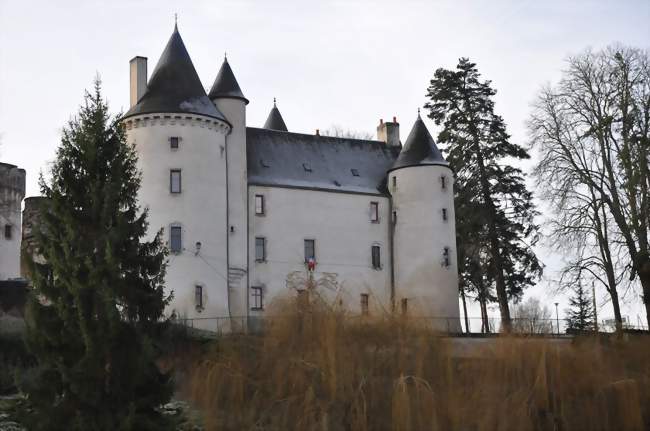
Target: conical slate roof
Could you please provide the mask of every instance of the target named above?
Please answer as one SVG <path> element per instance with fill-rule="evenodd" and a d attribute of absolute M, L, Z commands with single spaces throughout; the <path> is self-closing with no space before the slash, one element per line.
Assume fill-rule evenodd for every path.
<path fill-rule="evenodd" d="M 411 166 L 424 165 L 448 165 L 434 141 L 418 112 L 418 117 L 414 124 L 412 129 L 398 157 L 390 170 Z"/>
<path fill-rule="evenodd" d="M 272 110 L 271 110 L 263 127 L 265 129 L 275 130 L 282 131 L 288 131 L 287 127 L 276 105 L 275 98 L 274 103 Z"/>
<path fill-rule="evenodd" d="M 140 114 L 159 113 L 177 113 L 198 114 L 226 121 L 224 115 L 218 110 L 207 96 L 176 26 L 148 82 L 146 91 L 136 104 L 125 114 L 124 118 Z"/>
<path fill-rule="evenodd" d="M 234 98 L 244 100 L 247 105 L 248 101 L 244 96 L 242 92 L 226 57 L 224 61 L 221 67 L 209 93 L 209 99 L 222 98 Z"/>

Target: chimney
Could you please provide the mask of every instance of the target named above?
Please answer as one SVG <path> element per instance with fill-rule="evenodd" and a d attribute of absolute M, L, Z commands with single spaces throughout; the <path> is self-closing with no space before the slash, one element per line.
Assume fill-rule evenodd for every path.
<path fill-rule="evenodd" d="M 377 136 L 378 140 L 385 142 L 389 146 L 400 147 L 399 126 L 396 117 L 393 117 L 393 122 L 384 122 L 383 119 L 380 119 L 380 123 L 377 129 Z"/>
<path fill-rule="evenodd" d="M 147 58 L 145 57 L 137 56 L 130 60 L 130 107 L 135 106 L 145 92 L 147 87 Z"/>

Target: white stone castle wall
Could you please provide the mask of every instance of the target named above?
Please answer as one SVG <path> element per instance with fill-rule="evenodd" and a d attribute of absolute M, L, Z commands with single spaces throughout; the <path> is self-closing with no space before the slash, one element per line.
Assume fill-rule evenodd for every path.
<path fill-rule="evenodd" d="M 340 289 L 340 297 L 346 308 L 355 313 L 360 313 L 360 294 L 369 293 L 369 308 L 371 313 L 390 311 L 390 294 L 389 201 L 386 197 L 273 187 L 249 186 L 249 252 L 250 286 L 263 286 L 265 307 L 276 297 L 296 293 L 286 285 L 287 275 L 298 272 L 307 277 L 304 261 L 304 239 L 316 239 L 316 261 L 315 280 L 322 279 L 325 273 L 334 273 Z M 265 237 L 267 261 L 255 262 L 255 238 L 259 236 Z M 382 269 L 372 269 L 371 248 L 375 244 L 380 245 Z M 263 194 L 265 201 L 265 214 L 261 216 L 255 214 L 255 194 Z M 370 218 L 370 201 L 379 202 L 379 223 L 371 223 Z M 337 293 L 325 288 L 318 288 L 329 301 L 335 301 Z M 250 314 L 254 316 L 262 312 L 251 310 Z"/>
<path fill-rule="evenodd" d="M 21 204 L 25 194 L 25 171 L 16 167 L 16 166 L 4 163 L 0 163 L 0 280 L 20 277 L 20 255 L 21 233 Z M 5 238 L 5 226 L 10 226 L 11 232 L 10 240 Z"/>
<path fill-rule="evenodd" d="M 182 318 L 197 318 L 229 315 L 228 303 L 226 251 L 227 252 L 225 137 L 229 127 L 223 123 L 200 116 L 178 119 L 164 119 L 164 114 L 160 114 L 161 119 L 144 121 L 134 121 L 143 117 L 128 118 L 126 122 L 128 143 L 135 143 L 139 156 L 139 167 L 142 172 L 142 182 L 139 196 L 140 206 L 149 208 L 149 236 L 154 235 L 160 228 L 164 228 L 164 240 L 169 241 L 169 226 L 174 223 L 181 224 L 183 235 L 183 251 L 177 254 L 170 254 L 166 280 L 167 287 L 173 291 L 174 297 L 168 309 Z M 179 195 L 170 193 L 170 169 L 182 169 L 182 191 Z M 197 310 L 195 299 L 195 285 L 203 286 L 203 310 Z M 216 322 L 212 320 L 194 321 L 195 326 L 205 329 L 215 329 Z M 170 149 L 169 137 L 180 137 L 179 150 Z M 197 254 L 197 242 L 202 244 Z"/>
<path fill-rule="evenodd" d="M 402 299 L 407 299 L 407 308 L 409 313 L 438 318 L 448 318 L 437 320 L 437 326 L 443 330 L 459 330 L 458 283 L 456 254 L 455 219 L 453 197 L 453 173 L 448 167 L 432 165 L 403 168 L 390 172 L 388 180 L 389 190 L 393 198 L 393 208 L 397 215 L 395 227 L 395 254 L 396 306 L 400 307 Z M 449 246 L 450 258 L 450 266 L 444 267 L 443 249 Z M 447 208 L 447 222 L 442 219 L 442 208 Z M 446 177 L 446 187 L 442 189 L 441 176 Z M 393 176 L 398 180 L 393 188 Z"/>

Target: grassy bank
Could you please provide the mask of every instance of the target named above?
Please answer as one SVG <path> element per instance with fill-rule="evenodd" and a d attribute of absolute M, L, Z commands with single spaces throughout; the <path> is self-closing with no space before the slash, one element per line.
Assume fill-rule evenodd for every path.
<path fill-rule="evenodd" d="M 585 337 L 562 343 L 546 339 L 518 338 L 499 338 L 471 346 L 470 355 L 459 356 L 451 341 L 404 321 L 385 319 L 350 321 L 337 312 L 311 309 L 307 312 L 290 314 L 273 322 L 264 335 L 231 337 L 218 340 L 204 353 L 194 357 L 184 379 L 179 379 L 186 397 L 202 410 L 207 429 L 332 430 L 514 430 L 650 430 L 650 339 L 646 336 L 601 339 Z"/>

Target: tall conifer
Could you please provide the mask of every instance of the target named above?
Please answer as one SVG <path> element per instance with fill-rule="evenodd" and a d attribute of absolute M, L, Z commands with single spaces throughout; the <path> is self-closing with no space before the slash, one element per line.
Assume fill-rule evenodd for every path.
<path fill-rule="evenodd" d="M 494 112 L 494 103 L 492 99 L 496 92 L 490 85 L 490 81 L 482 81 L 475 64 L 462 57 L 455 70 L 437 69 L 426 94 L 429 100 L 424 107 L 429 109 L 429 117 L 444 128 L 438 136 L 438 142 L 446 145 L 447 159 L 456 174 L 456 200 L 465 203 L 465 208 L 472 208 L 472 212 L 457 211 L 458 223 L 463 226 L 475 226 L 460 233 L 465 237 L 458 237 L 459 248 L 481 241 L 473 248 L 487 250 L 487 261 L 479 269 L 489 275 L 483 278 L 493 280 L 504 329 L 510 330 L 510 314 L 508 300 L 520 298 L 525 288 L 532 285 L 541 272 L 542 268 L 531 247 L 537 242 L 538 228 L 534 221 L 536 213 L 532 200 L 532 194 L 527 190 L 522 171 L 511 164 L 516 161 L 529 158 L 527 152 L 520 146 L 511 142 L 503 119 Z M 462 278 L 470 279 L 477 278 L 476 265 L 464 265 L 459 268 Z"/>
<path fill-rule="evenodd" d="M 143 240 L 147 230 L 147 211 L 140 211 L 136 198 L 140 183 L 135 148 L 126 143 L 125 134 L 117 119 L 109 114 L 97 79 L 93 94 L 86 93 L 84 105 L 64 130 L 48 182 L 41 177 L 40 187 L 48 202 L 37 237 L 37 250 L 41 257 L 30 264 L 35 292 L 28 309 L 28 346 L 37 358 L 38 367 L 23 387 L 34 410 L 30 429 L 93 430 L 164 430 L 166 425 L 157 408 L 170 399 L 172 389 L 169 377 L 161 372 L 154 362 L 158 354 L 157 340 L 164 325 L 163 310 L 169 299 L 163 289 L 166 255 L 160 232 L 149 242 Z"/>
<path fill-rule="evenodd" d="M 578 283 L 576 288 L 574 290 L 574 294 L 569 300 L 570 308 L 565 311 L 567 322 L 567 326 L 568 330 L 587 331 L 595 330 L 594 325 L 595 315 L 591 297 L 584 289 L 581 283 Z"/>

